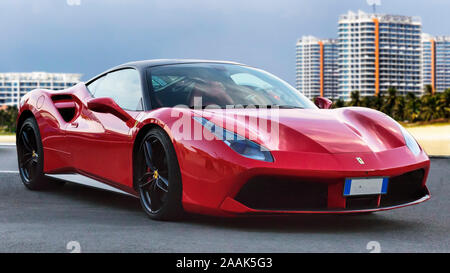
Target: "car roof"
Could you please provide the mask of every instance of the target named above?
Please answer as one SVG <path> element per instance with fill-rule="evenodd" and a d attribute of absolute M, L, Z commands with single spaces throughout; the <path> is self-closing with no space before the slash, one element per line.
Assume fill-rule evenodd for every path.
<path fill-rule="evenodd" d="M 166 65 L 177 64 L 198 63 L 215 63 L 232 64 L 236 64 L 240 65 L 240 63 L 229 61 L 214 60 L 192 59 L 150 59 L 152 60 L 147 60 L 135 61 L 122 64 L 111 69 L 113 70 L 124 67 L 130 67 L 130 66 L 138 68 L 145 68 L 155 66 Z"/>
<path fill-rule="evenodd" d="M 137 69 L 141 71 L 149 67 L 165 65 L 179 64 L 200 63 L 216 63 L 227 64 L 244 65 L 236 62 L 228 61 L 213 60 L 193 59 L 151 59 L 149 60 L 145 60 L 128 62 L 114 67 L 107 70 L 86 81 L 86 85 L 97 79 L 111 72 L 125 68 L 129 68 L 132 67 Z"/>

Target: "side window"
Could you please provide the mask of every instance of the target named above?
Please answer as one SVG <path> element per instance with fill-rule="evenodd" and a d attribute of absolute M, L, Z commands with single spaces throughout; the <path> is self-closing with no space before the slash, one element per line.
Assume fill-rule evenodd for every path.
<path fill-rule="evenodd" d="M 111 97 L 121 108 L 128 110 L 138 110 L 142 109 L 142 95 L 140 77 L 138 72 L 134 69 L 124 69 L 109 73 L 101 78 L 92 83 L 88 87 L 89 89 L 95 97 Z"/>
<path fill-rule="evenodd" d="M 100 84 L 105 78 L 105 76 L 103 76 L 99 78 L 92 82 L 88 85 L 87 86 L 88 89 L 92 95 L 95 95 L 95 93 L 97 89 L 97 88 Z"/>

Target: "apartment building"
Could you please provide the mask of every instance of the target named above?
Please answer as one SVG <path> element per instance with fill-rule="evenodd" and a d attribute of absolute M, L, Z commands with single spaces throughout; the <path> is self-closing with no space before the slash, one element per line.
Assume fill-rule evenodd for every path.
<path fill-rule="evenodd" d="M 68 88 L 80 82 L 81 74 L 54 73 L 40 72 L 32 72 L 30 73 L 0 73 L 0 106 L 5 105 L 14 105 L 18 106 L 21 97 L 31 90 L 38 88 L 55 90 Z"/>
<path fill-rule="evenodd" d="M 311 36 L 305 36 L 297 41 L 296 48 L 296 88 L 309 98 L 313 98 L 319 96 L 323 96 L 331 98 L 338 98 L 338 88 L 337 81 L 338 77 L 337 48 L 337 40 L 333 39 L 321 39 Z"/>
<path fill-rule="evenodd" d="M 421 67 L 421 33 L 421 20 L 417 17 L 366 13 L 362 11 L 354 12 L 349 11 L 348 13 L 340 16 L 338 24 L 338 30 L 339 96 L 348 101 L 351 91 L 359 90 L 362 96 L 375 95 L 386 91 L 390 86 L 395 88 L 402 94 L 413 92 L 418 95 L 422 93 Z"/>
<path fill-rule="evenodd" d="M 422 36 L 422 86 L 429 85 L 432 87 L 433 92 L 442 92 L 449 88 L 450 88 L 450 36 L 433 36 L 424 33 Z"/>

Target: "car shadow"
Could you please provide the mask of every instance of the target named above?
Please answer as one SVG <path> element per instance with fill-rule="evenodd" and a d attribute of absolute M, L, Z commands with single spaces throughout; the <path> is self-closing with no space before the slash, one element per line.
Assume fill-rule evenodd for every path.
<path fill-rule="evenodd" d="M 210 228 L 252 232 L 291 233 L 330 233 L 381 232 L 408 230 L 421 228 L 422 223 L 412 220 L 397 219 L 392 216 L 392 211 L 358 215 L 357 214 L 347 215 L 335 215 L 331 214 L 323 215 L 306 214 L 289 216 L 274 215 L 266 216 L 255 216 L 231 218 L 225 218 L 191 214 L 185 214 L 182 218 L 175 222 L 154 222 L 147 217 L 140 207 L 139 200 L 133 197 L 103 190 L 70 183 L 66 183 L 64 187 L 51 190 L 48 193 L 55 196 L 94 207 L 129 213 L 130 218 L 139 217 L 134 219 L 136 224 L 152 226 L 157 223 L 158 226 L 168 224 L 193 225 L 205 228 Z M 116 222 L 111 222 L 111 226 L 117 224 Z"/>
<path fill-rule="evenodd" d="M 67 182 L 62 186 L 58 186 L 52 189 L 46 191 L 46 193 L 56 196 L 65 200 L 71 200 L 80 203 L 88 204 L 93 207 L 104 208 L 121 211 L 140 212 L 141 210 L 139 199 L 128 195 L 122 194 L 87 186 Z M 54 180 L 51 182 L 58 182 L 58 180 Z"/>
<path fill-rule="evenodd" d="M 367 215 L 341 215 L 323 214 L 321 215 L 307 214 L 284 216 L 277 215 L 273 216 L 256 216 L 236 218 L 220 218 L 207 216 L 193 215 L 188 215 L 183 221 L 196 225 L 247 231 L 252 231 L 278 233 L 328 233 L 383 232 L 407 230 L 420 228 L 423 223 L 412 220 L 398 220 L 384 214 L 390 212 L 381 212 Z"/>

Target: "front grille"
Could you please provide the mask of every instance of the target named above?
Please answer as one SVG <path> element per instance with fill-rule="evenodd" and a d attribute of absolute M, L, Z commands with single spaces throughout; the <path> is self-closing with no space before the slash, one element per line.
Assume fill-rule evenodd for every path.
<path fill-rule="evenodd" d="M 419 199 L 425 195 L 425 187 L 422 186 L 424 176 L 424 172 L 423 168 L 418 170 L 412 171 L 401 175 L 389 178 L 387 194 L 381 196 L 380 205 L 379 207 L 387 207 L 405 204 Z M 361 209 L 373 209 L 378 207 L 378 202 L 379 195 L 368 195 L 364 196 L 352 196 L 346 198 L 346 209 L 356 210 Z"/>
<path fill-rule="evenodd" d="M 418 170 L 412 171 L 389 179 L 388 189 L 386 195 L 382 195 L 380 207 L 386 207 L 404 204 L 417 200 L 426 195 L 425 188 L 422 184 L 425 172 L 422 168 Z"/>
<path fill-rule="evenodd" d="M 349 209 L 372 209 L 377 207 L 378 205 L 378 195 L 375 196 L 371 195 L 367 195 L 363 196 L 355 196 L 347 197 L 346 202 L 346 208 Z"/>
<path fill-rule="evenodd" d="M 250 208 L 260 210 L 297 210 L 301 211 L 312 210 L 328 210 L 327 206 L 328 200 L 328 184 L 340 181 L 315 181 L 299 178 L 292 178 L 268 176 L 259 176 L 248 180 L 235 197 L 235 200 Z M 381 196 L 379 208 L 401 205 L 418 200 L 426 195 L 426 189 L 422 184 L 425 173 L 424 169 L 420 169 L 397 176 L 389 178 L 387 194 Z M 378 201 L 379 195 L 368 195 L 364 196 L 355 196 L 347 197 L 345 209 L 353 210 L 364 209 L 374 209 L 378 207 Z"/>
<path fill-rule="evenodd" d="M 235 198 L 235 200 L 252 209 L 269 210 L 314 210 L 327 208 L 328 184 L 319 182 L 306 181 L 301 179 L 295 178 L 273 177 L 261 176 L 250 179 L 242 188 Z"/>

